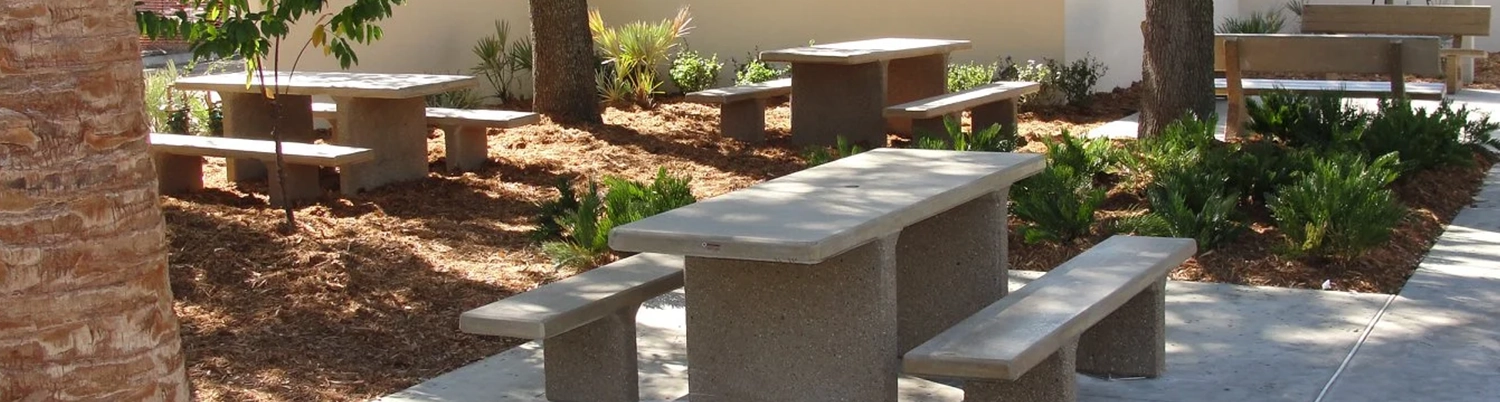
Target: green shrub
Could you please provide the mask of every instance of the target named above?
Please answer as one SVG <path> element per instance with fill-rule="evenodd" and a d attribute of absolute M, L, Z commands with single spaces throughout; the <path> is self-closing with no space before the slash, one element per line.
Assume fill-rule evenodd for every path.
<path fill-rule="evenodd" d="M 495 96 L 503 101 L 517 98 L 510 90 L 520 76 L 519 72 L 531 70 L 531 41 L 526 38 L 511 41 L 508 22 L 501 20 L 494 23 L 495 32 L 491 35 L 480 38 L 470 51 L 480 60 L 479 64 L 471 68 L 471 72 L 485 78 L 497 92 Z"/>
<path fill-rule="evenodd" d="M 577 211 L 580 205 L 580 200 L 572 186 L 571 181 L 567 179 L 559 179 L 555 186 L 560 194 L 558 198 L 536 204 L 538 212 L 531 222 L 537 226 L 529 233 L 533 241 L 545 241 L 559 238 L 566 232 L 559 221 L 560 218 L 567 216 Z M 593 194 L 597 195 L 597 190 L 590 190 Z"/>
<path fill-rule="evenodd" d="M 534 238 L 562 238 L 543 242 L 542 249 L 558 266 L 586 268 L 596 263 L 609 252 L 608 239 L 610 229 L 696 202 L 696 198 L 691 194 L 690 178 L 671 176 L 661 167 L 652 182 L 644 183 L 608 176 L 602 179 L 606 191 L 601 197 L 598 184 L 591 181 L 585 193 L 576 196 L 575 202 L 564 201 L 574 193 L 563 185 L 558 186 L 562 196 L 555 202 L 542 204 L 539 218 L 554 217 L 555 226 L 539 226 L 533 233 Z"/>
<path fill-rule="evenodd" d="M 1085 105 L 1090 99 L 1094 87 L 1107 72 L 1108 67 L 1089 55 L 1069 63 L 1061 63 L 1050 60 L 1053 79 L 1050 84 L 1062 94 L 1069 105 L 1078 106 Z"/>
<path fill-rule="evenodd" d="M 1264 34 L 1279 33 L 1285 24 L 1285 19 L 1277 10 L 1273 9 L 1261 12 L 1255 12 L 1246 18 L 1227 17 L 1216 29 L 1216 33 Z M 1300 7 L 1296 10 L 1300 13 Z"/>
<path fill-rule="evenodd" d="M 1362 156 L 1350 153 L 1339 153 L 1310 161 L 1311 169 L 1301 173 L 1293 182 L 1283 186 L 1268 202 L 1268 207 L 1287 240 L 1288 251 L 1294 255 L 1350 257 L 1385 242 L 1389 237 L 1391 230 L 1405 215 L 1405 210 L 1386 187 L 1396 179 L 1398 159 L 1395 154 L 1386 154 L 1367 164 Z"/>
<path fill-rule="evenodd" d="M 1051 60 L 1045 60 L 1039 64 L 1036 60 L 1027 60 L 1026 64 L 1015 63 L 1011 57 L 1007 57 L 999 64 L 1005 66 L 998 75 L 1001 81 L 1023 81 L 1040 83 L 1041 87 L 1038 92 L 1025 95 L 1018 99 L 1018 104 L 1023 105 L 1043 106 L 1056 105 L 1066 101 L 1066 97 L 1060 94 L 1051 84 L 1054 80 L 1054 74 Z"/>
<path fill-rule="evenodd" d="M 964 133 L 960 121 L 948 116 L 944 121 L 946 141 L 930 133 L 919 133 L 916 148 L 923 149 L 965 151 L 1002 152 L 1011 152 L 1025 144 L 1025 140 L 1017 135 L 1014 128 L 1007 130 L 1003 129 L 999 124 L 993 124 L 985 129 Z"/>
<path fill-rule="evenodd" d="M 1201 168 L 1205 160 L 1211 160 L 1211 155 L 1205 155 L 1218 146 L 1214 136 L 1216 131 L 1217 118 L 1211 115 L 1206 119 L 1200 119 L 1189 112 L 1170 123 L 1154 136 L 1133 142 L 1129 147 L 1129 157 L 1122 158 L 1121 168 L 1125 171 L 1128 181 L 1140 185 L 1149 184 L 1155 176 L 1163 172 L 1191 170 Z"/>
<path fill-rule="evenodd" d="M 760 83 L 780 79 L 788 73 L 789 68 L 777 68 L 752 56 L 746 64 L 739 66 L 736 70 L 736 85 L 746 85 Z"/>
<path fill-rule="evenodd" d="M 1212 249 L 1234 238 L 1243 230 L 1243 226 L 1235 219 L 1238 194 L 1224 192 L 1224 187 L 1227 177 L 1221 174 L 1210 174 L 1196 175 L 1179 171 L 1161 177 L 1147 189 L 1147 198 L 1151 208 L 1145 215 L 1125 219 L 1120 222 L 1119 230 L 1143 235 L 1194 238 L 1202 250 Z"/>
<path fill-rule="evenodd" d="M 1302 15 L 1304 6 L 1308 2 L 1305 0 L 1287 0 L 1283 5 L 1284 8 L 1295 15 L 1300 17 Z"/>
<path fill-rule="evenodd" d="M 1114 158 L 1111 143 L 1105 138 L 1087 139 L 1072 136 L 1068 130 L 1063 130 L 1058 141 L 1044 139 L 1047 157 L 1050 164 L 1065 166 L 1085 177 L 1092 179 L 1105 172 L 1108 167 L 1112 165 Z"/>
<path fill-rule="evenodd" d="M 457 90 L 430 95 L 425 98 L 426 105 L 429 107 L 436 107 L 462 109 L 477 109 L 483 105 L 482 99 L 469 88 L 465 88 Z"/>
<path fill-rule="evenodd" d="M 1269 194 L 1273 193 L 1281 186 L 1291 181 L 1295 173 L 1306 169 L 1305 161 L 1308 151 L 1286 148 L 1270 141 L 1254 141 L 1230 146 L 1226 156 L 1225 166 L 1222 170 L 1228 174 L 1228 185 L 1231 190 L 1249 197 L 1255 203 L 1263 203 Z"/>
<path fill-rule="evenodd" d="M 1076 172 L 1069 166 L 1052 164 L 1049 159 L 1049 166 L 1038 174 L 1017 182 L 1012 192 L 1012 213 L 1025 223 L 1018 232 L 1026 243 L 1045 241 L 1066 242 L 1088 234 L 1095 220 L 1094 213 L 1103 202 L 1106 194 L 1105 190 L 1094 187 L 1090 176 Z"/>
<path fill-rule="evenodd" d="M 679 53 L 672 63 L 672 67 L 669 72 L 673 82 L 682 92 L 695 92 L 710 88 L 717 82 L 719 73 L 724 64 L 719 62 L 716 54 L 708 58 L 703 58 L 696 52 L 689 50 Z"/>
<path fill-rule="evenodd" d="M 813 167 L 856 154 L 863 152 L 865 150 L 858 145 L 852 144 L 843 136 L 836 136 L 836 146 L 831 150 L 827 147 L 811 146 L 804 150 L 803 155 L 807 167 Z"/>
<path fill-rule="evenodd" d="M 151 132 L 186 134 L 211 134 L 217 132 L 222 133 L 222 119 L 219 120 L 220 127 L 215 131 L 213 116 L 216 106 L 212 104 L 205 93 L 173 90 L 172 84 L 183 76 L 173 63 L 169 62 L 164 69 L 149 70 L 144 73 L 144 83 L 143 102 Z M 195 66 L 190 65 L 186 68 L 191 71 Z"/>
<path fill-rule="evenodd" d="M 618 104 L 628 102 L 643 106 L 650 106 L 663 81 L 658 75 L 657 70 L 669 62 L 671 52 L 679 45 L 679 41 L 691 31 L 691 15 L 685 6 L 674 18 L 652 23 L 637 21 L 613 28 L 607 27 L 598 9 L 590 10 L 589 25 L 594 41 L 604 58 L 604 63 L 609 65 L 607 77 L 597 77 L 601 95 L 606 102 Z"/>
<path fill-rule="evenodd" d="M 1245 129 L 1275 139 L 1290 147 L 1311 147 L 1320 151 L 1335 150 L 1349 150 L 1363 134 L 1369 114 L 1354 106 L 1346 104 L 1341 94 L 1332 93 L 1306 94 L 1278 90 L 1262 94 L 1259 100 L 1249 100 L 1246 105 L 1249 118 L 1246 122 Z"/>
<path fill-rule="evenodd" d="M 1468 129 L 1487 134 L 1494 126 L 1486 119 L 1470 123 L 1468 108 L 1453 109 L 1450 101 L 1443 101 L 1436 110 L 1420 110 L 1412 107 L 1410 101 L 1405 99 L 1389 100 L 1383 99 L 1378 102 L 1379 107 L 1360 140 L 1365 156 L 1383 155 L 1394 152 L 1398 154 L 1400 170 L 1406 172 L 1429 169 L 1444 166 L 1466 166 L 1472 164 L 1474 148 L 1468 139 L 1475 137 L 1465 134 Z"/>
<path fill-rule="evenodd" d="M 948 64 L 947 69 L 947 91 L 952 92 L 958 92 L 981 86 L 995 81 L 996 72 L 998 68 L 998 63 L 984 64 L 970 62 L 961 64 Z"/>

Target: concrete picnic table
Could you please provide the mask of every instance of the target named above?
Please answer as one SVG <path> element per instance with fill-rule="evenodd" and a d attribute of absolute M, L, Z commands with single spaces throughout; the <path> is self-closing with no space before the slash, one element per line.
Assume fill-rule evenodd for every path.
<path fill-rule="evenodd" d="M 893 38 L 882 38 L 767 51 L 760 53 L 761 60 L 772 62 L 787 62 L 792 64 L 792 142 L 799 145 L 833 145 L 839 135 L 851 141 L 875 147 L 886 146 L 886 132 L 910 133 L 910 122 L 888 123 L 881 113 L 884 107 L 916 100 L 946 93 L 946 71 L 948 56 L 953 51 L 971 48 L 971 42 L 963 40 Z"/>
<path fill-rule="evenodd" d="M 1006 206 L 1010 184 L 1043 170 L 1046 162 L 1038 155 L 883 148 L 862 153 L 618 227 L 610 235 L 610 246 L 617 250 L 684 255 L 689 393 L 691 401 L 896 401 L 899 356 L 1006 294 Z"/>
<path fill-rule="evenodd" d="M 281 106 L 281 136 L 285 141 L 310 142 L 314 140 L 311 98 L 315 95 L 331 96 L 338 104 L 339 124 L 331 142 L 340 145 L 373 149 L 375 161 L 343 168 L 340 175 L 342 192 L 349 194 L 394 182 L 420 179 L 427 176 L 425 96 L 475 86 L 477 82 L 474 77 L 454 75 L 352 73 L 345 72 L 308 72 L 282 75 L 278 79 L 268 75 L 265 80 L 280 86 L 283 93 L 276 97 Z M 181 78 L 173 84 L 179 90 L 217 91 L 223 103 L 225 137 L 269 139 L 272 126 L 270 104 L 262 95 L 258 76 L 248 86 L 244 72 Z M 256 160 L 232 160 L 228 165 L 229 178 L 235 181 L 256 179 L 264 176 L 265 168 Z"/>

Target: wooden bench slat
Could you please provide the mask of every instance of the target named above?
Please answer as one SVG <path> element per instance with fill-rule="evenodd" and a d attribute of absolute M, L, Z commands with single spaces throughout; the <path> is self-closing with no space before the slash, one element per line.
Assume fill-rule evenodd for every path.
<path fill-rule="evenodd" d="M 917 119 L 930 118 L 963 111 L 978 106 L 1006 99 L 1014 99 L 1041 90 L 1038 82 L 996 82 L 967 90 L 927 98 L 888 107 L 883 111 L 886 118 L 908 118 Z"/>
<path fill-rule="evenodd" d="M 1339 92 L 1348 97 L 1378 97 L 1392 95 L 1392 90 L 1390 82 L 1364 81 L 1300 80 L 1272 79 L 1241 79 L 1242 85 L 1247 95 L 1254 95 L 1279 90 L 1308 93 L 1325 92 Z M 1404 85 L 1407 96 L 1413 99 L 1434 100 L 1442 100 L 1447 85 L 1440 83 L 1409 82 Z M 1226 79 L 1218 78 L 1214 83 L 1216 90 L 1226 90 L 1228 85 Z"/>
<path fill-rule="evenodd" d="M 1316 35 L 1294 34 L 1215 34 L 1215 69 L 1222 72 L 1227 68 L 1223 42 L 1229 40 L 1239 41 L 1240 69 L 1248 72 L 1330 73 L 1382 74 L 1390 71 L 1389 53 L 1392 42 L 1400 41 L 1402 70 L 1408 74 L 1433 77 L 1440 75 L 1439 38 L 1431 36 L 1387 35 Z"/>
<path fill-rule="evenodd" d="M 626 307 L 633 306 L 682 286 L 683 282 L 683 257 L 663 254 L 643 253 L 462 313 L 458 324 L 463 332 L 482 335 L 504 336 L 531 339 L 546 339 L 582 326 Z"/>
<path fill-rule="evenodd" d="M 1301 17 L 1301 31 L 1308 33 L 1357 33 L 1386 34 L 1490 36 L 1491 6 L 1453 5 L 1387 5 L 1333 4 L 1304 4 Z"/>
<path fill-rule="evenodd" d="M 790 77 L 766 82 L 705 90 L 689 93 L 684 96 L 684 101 L 696 103 L 711 104 L 719 104 L 730 103 L 747 100 L 760 99 L 789 95 L 792 90 Z"/>
<path fill-rule="evenodd" d="M 966 319 L 909 352 L 903 358 L 903 371 L 909 374 L 961 378 L 1015 380 L 1066 343 L 1071 341 L 1193 255 L 1196 250 L 1194 240 L 1187 239 L 1124 236 L 1114 236 Z"/>
<path fill-rule="evenodd" d="M 540 117 L 537 113 L 502 110 L 478 109 L 464 109 L 429 107 L 426 110 L 427 123 L 437 125 L 482 125 L 489 127 L 505 129 L 540 123 Z M 337 119 L 337 107 L 336 103 L 316 102 L 311 105 L 314 117 L 326 119 Z"/>
<path fill-rule="evenodd" d="M 270 140 L 210 137 L 174 134 L 152 133 L 150 137 L 151 151 L 180 155 L 243 158 L 271 161 L 275 158 L 274 142 Z M 373 161 L 376 157 L 372 150 L 367 149 L 324 144 L 313 144 L 293 142 L 283 142 L 283 155 L 286 163 L 297 165 L 340 166 Z"/>
<path fill-rule="evenodd" d="M 1452 48 L 1439 49 L 1440 55 L 1445 57 L 1449 56 L 1470 57 L 1488 57 L 1488 52 L 1482 49 Z"/>

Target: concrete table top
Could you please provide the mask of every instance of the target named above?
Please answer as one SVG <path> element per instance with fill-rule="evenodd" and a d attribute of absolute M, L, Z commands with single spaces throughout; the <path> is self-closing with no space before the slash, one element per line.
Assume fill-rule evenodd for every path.
<path fill-rule="evenodd" d="M 478 81 L 473 77 L 456 75 L 355 73 L 344 72 L 306 72 L 291 74 L 281 74 L 279 81 L 267 75 L 266 80 L 281 86 L 287 95 L 326 95 L 336 97 L 391 99 L 401 99 L 421 97 L 476 86 Z M 245 73 L 223 74 L 189 77 L 177 80 L 173 86 L 180 90 L 199 90 L 238 93 L 259 93 L 260 78 L 256 76 L 248 87 Z"/>
<path fill-rule="evenodd" d="M 969 152 L 882 148 L 855 155 L 615 228 L 610 237 L 610 245 L 614 250 L 745 260 L 815 264 L 986 194 L 1008 187 L 1016 181 L 1041 171 L 1045 165 L 1043 156 L 1032 154 Z"/>
<path fill-rule="evenodd" d="M 964 40 L 922 39 L 906 38 L 881 38 L 865 40 L 825 44 L 760 52 L 760 60 L 772 62 L 844 64 L 860 64 L 880 61 L 950 53 L 957 50 L 964 50 L 972 47 L 971 41 Z"/>

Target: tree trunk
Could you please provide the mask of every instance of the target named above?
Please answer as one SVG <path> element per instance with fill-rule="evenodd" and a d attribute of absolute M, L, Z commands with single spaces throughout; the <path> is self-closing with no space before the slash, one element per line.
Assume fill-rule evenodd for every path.
<path fill-rule="evenodd" d="M 602 123 L 601 114 L 595 81 L 595 68 L 597 64 L 592 37 L 588 25 L 588 6 L 586 0 L 530 0 L 534 46 L 533 64 L 534 110 L 560 123 Z"/>
<path fill-rule="evenodd" d="M 138 35 L 131 0 L 0 0 L 0 105 L 0 400 L 188 401 L 189 393 L 167 274 L 167 251 L 152 159 L 148 156 Z"/>
<path fill-rule="evenodd" d="M 1146 20 L 1142 25 L 1144 39 L 1143 76 L 1143 91 L 1141 101 L 1139 136 L 1145 138 L 1156 135 L 1163 127 L 1190 111 L 1205 119 L 1214 112 L 1213 71 L 1213 52 L 1214 40 L 1212 0 L 1146 0 Z"/>

